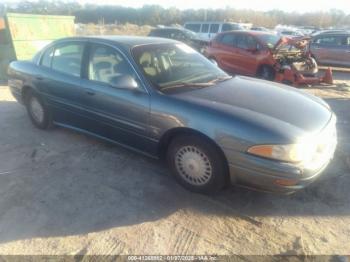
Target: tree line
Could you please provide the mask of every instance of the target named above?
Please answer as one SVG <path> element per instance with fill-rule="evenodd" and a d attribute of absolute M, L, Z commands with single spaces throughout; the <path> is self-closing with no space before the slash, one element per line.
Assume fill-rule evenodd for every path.
<path fill-rule="evenodd" d="M 182 24 L 188 21 L 218 21 L 249 22 L 258 26 L 273 27 L 278 24 L 301 26 L 332 27 L 350 27 L 350 15 L 340 10 L 334 9 L 321 12 L 316 12 L 305 10 L 305 13 L 287 12 L 279 10 L 273 10 L 265 12 L 261 11 L 235 9 L 230 7 L 223 9 L 194 9 L 180 10 L 174 7 L 170 8 L 166 8 L 156 5 L 146 5 L 140 8 L 135 8 L 111 5 L 98 5 L 88 4 L 82 5 L 74 1 L 70 2 L 57 0 L 51 1 L 43 0 L 33 2 L 29 1 L 21 1 L 14 4 L 10 2 L 0 4 L 0 12 L 11 12 L 58 15 L 74 15 L 76 18 L 76 23 L 100 23 L 102 22 L 107 24 L 118 23 L 122 24 L 129 23 L 140 25 L 150 25 L 154 26 L 160 24 L 165 25 L 178 24 Z"/>

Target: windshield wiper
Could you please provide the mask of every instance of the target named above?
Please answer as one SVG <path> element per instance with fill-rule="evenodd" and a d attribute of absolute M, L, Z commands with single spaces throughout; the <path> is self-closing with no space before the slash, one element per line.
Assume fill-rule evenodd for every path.
<path fill-rule="evenodd" d="M 210 82 L 198 83 L 180 82 L 176 83 L 162 86 L 160 88 L 161 90 L 165 90 L 173 88 L 190 87 L 206 87 L 214 85 L 214 83 Z"/>
<path fill-rule="evenodd" d="M 231 76 L 225 75 L 227 76 L 219 76 L 210 81 L 201 83 L 180 82 L 175 83 L 166 85 L 160 87 L 161 90 L 165 90 L 173 88 L 190 87 L 204 87 L 213 86 L 215 83 L 224 81 L 228 80 L 232 78 L 232 76 Z"/>
<path fill-rule="evenodd" d="M 216 78 L 208 82 L 209 83 L 214 84 L 212 83 L 222 82 L 227 80 L 232 79 L 232 76 L 227 75 L 225 76 L 219 76 Z"/>

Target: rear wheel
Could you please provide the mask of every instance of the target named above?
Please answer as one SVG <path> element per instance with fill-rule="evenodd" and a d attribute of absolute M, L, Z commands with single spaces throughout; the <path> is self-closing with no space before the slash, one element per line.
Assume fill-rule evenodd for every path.
<path fill-rule="evenodd" d="M 257 73 L 257 77 L 262 79 L 271 81 L 275 79 L 275 71 L 272 67 L 267 65 L 264 65 L 260 67 Z"/>
<path fill-rule="evenodd" d="M 32 91 L 28 91 L 27 95 L 26 96 L 26 106 L 28 114 L 33 124 L 37 127 L 41 129 L 46 129 L 50 126 L 51 120 L 49 111 L 47 107 L 43 102 L 41 98 Z"/>
<path fill-rule="evenodd" d="M 226 163 L 221 153 L 214 145 L 205 139 L 192 135 L 185 135 L 187 136 L 176 137 L 171 143 L 168 150 L 167 158 L 168 164 L 178 182 L 190 191 L 200 193 L 213 193 L 219 191 L 225 185 L 227 174 Z"/>

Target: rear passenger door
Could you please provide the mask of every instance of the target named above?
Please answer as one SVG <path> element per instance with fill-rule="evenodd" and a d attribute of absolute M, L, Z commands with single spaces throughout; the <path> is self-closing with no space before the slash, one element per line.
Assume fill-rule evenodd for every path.
<path fill-rule="evenodd" d="M 92 132 L 107 138 L 143 151 L 151 145 L 151 141 L 148 140 L 148 125 L 150 101 L 150 97 L 147 91 L 139 79 L 133 67 L 126 57 L 119 51 L 113 47 L 101 43 L 91 43 L 89 47 L 89 60 L 86 64 L 87 75 L 83 82 L 88 103 L 88 110 L 90 117 L 94 121 L 94 125 L 88 126 L 85 128 Z M 127 88 L 122 84 L 118 84 L 118 79 L 128 76 L 135 80 L 138 86 L 134 89 Z"/>
<path fill-rule="evenodd" d="M 85 109 L 84 90 L 82 86 L 81 78 L 82 72 L 82 65 L 84 58 L 86 43 L 82 41 L 71 41 L 60 43 L 46 50 L 41 58 L 40 65 L 39 64 L 40 70 L 35 77 L 36 85 L 51 108 L 54 115 L 54 121 L 78 127 L 81 120 L 81 116 L 85 116 Z"/>

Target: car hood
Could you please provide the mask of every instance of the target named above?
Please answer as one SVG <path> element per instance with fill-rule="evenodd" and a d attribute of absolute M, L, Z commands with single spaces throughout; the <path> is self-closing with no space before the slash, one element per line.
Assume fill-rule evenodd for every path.
<path fill-rule="evenodd" d="M 280 84 L 248 77 L 236 76 L 231 79 L 213 86 L 180 93 L 174 94 L 177 98 L 191 103 L 198 104 L 205 107 L 224 112 L 234 117 L 247 117 L 251 121 L 258 122 L 265 126 L 279 125 L 279 128 L 283 133 L 286 128 L 297 129 L 301 132 L 318 132 L 327 124 L 331 117 L 332 113 L 328 105 L 321 99 L 313 96 L 297 89 Z"/>

